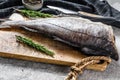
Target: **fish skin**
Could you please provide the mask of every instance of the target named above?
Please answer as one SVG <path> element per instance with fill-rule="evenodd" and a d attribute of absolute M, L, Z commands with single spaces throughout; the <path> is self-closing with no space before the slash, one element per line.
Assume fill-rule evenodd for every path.
<path fill-rule="evenodd" d="M 44 18 L 34 20 L 22 21 L 7 21 L 1 24 L 3 26 L 13 26 L 17 28 L 18 27 L 24 27 L 22 26 L 32 29 L 37 30 L 37 31 L 42 33 L 49 34 L 49 35 L 57 37 L 61 39 L 77 46 L 84 52 L 84 54 L 100 56 L 109 56 L 115 60 L 118 60 L 119 58 L 115 43 L 115 41 L 112 27 L 101 23 L 99 22 L 93 22 L 89 20 L 79 17 L 60 17 L 56 18 L 48 18 L 42 19 Z"/>

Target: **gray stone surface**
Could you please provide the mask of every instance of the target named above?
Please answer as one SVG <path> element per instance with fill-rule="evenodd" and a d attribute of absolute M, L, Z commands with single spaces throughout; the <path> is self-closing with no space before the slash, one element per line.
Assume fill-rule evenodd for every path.
<path fill-rule="evenodd" d="M 19 60 L 4 58 L 0 58 L 0 80 L 64 80 L 64 79 L 69 71 L 69 68 L 65 66 L 60 66 L 48 64 L 32 62 L 27 61 Z M 110 64 L 106 70 L 107 71 L 101 72 L 100 72 L 89 70 L 85 70 L 85 72 L 81 75 L 79 76 L 79 80 L 120 80 L 120 59 L 118 62 L 114 61 Z M 116 35 L 116 43 L 118 48 L 119 54 L 120 52 L 120 29 L 114 28 L 114 31 Z M 111 1 L 112 1 L 113 4 L 113 0 L 108 0 Z M 120 0 L 116 0 L 118 1 Z"/>
<path fill-rule="evenodd" d="M 65 77 L 69 71 L 69 68 L 65 66 L 60 66 L 47 64 L 39 63 L 32 62 L 19 60 L 3 58 L 0 58 L 0 80 L 64 80 Z M 99 72 L 90 70 L 86 70 L 80 77 L 79 75 L 79 80 L 120 80 L 120 66 L 117 62 L 113 61 L 104 72 Z"/>
<path fill-rule="evenodd" d="M 0 58 L 0 80 L 64 80 L 64 79 L 69 71 L 69 67 L 64 66 L 60 66 L 48 64 L 32 62 L 20 60 L 4 58 Z M 120 59 L 118 62 L 114 61 L 110 64 L 106 70 L 107 71 L 101 72 L 89 70 L 86 70 L 83 74 L 79 76 L 79 80 L 120 80 Z M 114 30 L 116 37 L 116 43 L 118 48 L 119 54 L 120 52 L 120 29 L 116 28 L 114 28 Z"/>

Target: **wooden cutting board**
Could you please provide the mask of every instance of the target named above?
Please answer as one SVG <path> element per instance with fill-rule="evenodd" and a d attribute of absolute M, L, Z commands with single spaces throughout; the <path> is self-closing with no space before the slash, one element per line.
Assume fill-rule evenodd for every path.
<path fill-rule="evenodd" d="M 22 29 L 6 29 L 2 30 L 1 28 L 0 33 L 0 56 L 4 57 L 20 59 L 32 61 L 48 63 L 63 65 L 71 66 L 80 61 L 81 59 L 86 57 L 86 56 L 82 54 L 79 50 L 77 50 L 74 48 L 68 45 L 55 40 L 39 33 L 30 32 Z M 16 43 L 16 39 L 15 35 L 20 35 L 30 39 L 34 40 L 34 42 L 38 43 L 44 46 L 49 49 L 55 53 L 54 58 L 46 55 L 40 52 L 35 50 L 36 49 L 30 48 L 30 47 L 17 42 Z M 87 69 L 91 69 L 95 70 L 104 71 L 106 69 L 107 65 L 106 61 L 105 63 L 101 64 L 97 64 L 88 66 Z"/>

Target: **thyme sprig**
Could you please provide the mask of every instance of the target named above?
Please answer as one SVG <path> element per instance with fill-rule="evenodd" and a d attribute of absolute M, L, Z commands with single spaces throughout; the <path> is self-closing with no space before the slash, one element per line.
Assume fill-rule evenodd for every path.
<path fill-rule="evenodd" d="M 38 12 L 40 11 L 27 10 L 19 10 L 17 9 L 15 10 L 25 16 L 31 18 L 29 17 L 34 18 L 49 18 L 53 16 L 54 15 L 44 13 Z"/>
<path fill-rule="evenodd" d="M 54 56 L 54 52 L 51 51 L 47 49 L 43 46 L 35 43 L 30 39 L 25 38 L 21 36 L 17 36 L 16 34 L 16 37 L 17 41 L 18 41 L 27 45 L 37 50 L 45 53 L 45 54 L 53 57 Z"/>

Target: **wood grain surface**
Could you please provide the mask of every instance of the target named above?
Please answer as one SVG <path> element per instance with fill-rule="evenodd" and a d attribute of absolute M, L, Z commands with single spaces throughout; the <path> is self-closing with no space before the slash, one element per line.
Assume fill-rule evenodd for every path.
<path fill-rule="evenodd" d="M 9 29 L 1 29 L 0 32 L 0 56 L 5 57 L 19 59 L 27 60 L 32 61 L 48 63 L 62 65 L 71 66 L 80 61 L 81 59 L 87 57 L 84 55 L 78 50 L 68 45 L 58 41 L 54 40 L 54 39 L 39 33 L 32 32 L 26 31 L 28 30 L 18 29 L 13 29 L 7 28 Z M 15 35 L 20 35 L 24 37 L 32 39 L 34 42 L 40 44 L 44 46 L 55 53 L 54 58 L 46 55 L 45 54 L 34 49 L 29 47 L 29 46 L 22 44 L 16 41 L 16 39 Z M 87 69 L 89 69 L 103 71 L 106 69 L 107 65 L 106 61 L 105 63 L 101 64 L 97 64 L 88 66 Z"/>

